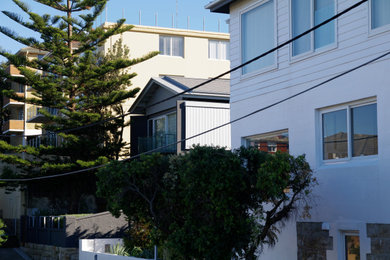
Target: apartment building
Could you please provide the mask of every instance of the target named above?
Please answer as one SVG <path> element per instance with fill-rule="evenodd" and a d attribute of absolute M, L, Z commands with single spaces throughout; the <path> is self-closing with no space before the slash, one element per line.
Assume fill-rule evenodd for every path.
<path fill-rule="evenodd" d="M 274 152 L 278 150 L 277 142 L 287 144 L 289 152 L 294 155 L 305 154 L 318 181 L 309 200 L 311 218 L 303 218 L 298 214 L 282 226 L 277 244 L 271 248 L 265 247 L 260 259 L 326 259 L 330 260 L 355 259 L 390 259 L 390 210 L 389 206 L 390 160 L 389 110 L 387 106 L 390 99 L 390 57 L 386 56 L 305 93 L 237 122 L 232 125 L 232 146 L 251 145 Z M 368 0 L 326 25 L 231 74 L 231 116 L 232 120 L 284 99 L 376 58 L 390 51 L 390 0 Z M 213 12 L 230 13 L 230 32 L 231 36 L 230 53 L 232 67 L 237 66 L 292 38 L 360 1 L 345 0 L 216 0 L 205 6 Z"/>
<path fill-rule="evenodd" d="M 214 77 L 230 69 L 229 52 L 229 34 L 225 33 L 210 32 L 202 31 L 146 26 L 135 25 L 132 30 L 119 35 L 114 36 L 108 39 L 102 48 L 102 52 L 106 53 L 120 37 L 122 40 L 123 44 L 129 47 L 131 58 L 141 57 L 152 51 L 160 51 L 159 55 L 151 59 L 136 65 L 130 68 L 128 72 L 136 72 L 137 76 L 132 79 L 132 87 L 144 88 L 152 77 L 170 76 L 203 79 Z M 128 100 L 124 105 L 125 112 L 129 110 L 136 98 Z M 124 140 L 130 143 L 130 127 L 124 133 Z M 114 24 L 105 22 L 103 26 L 108 27 Z M 228 79 L 229 75 L 223 78 Z"/>
<path fill-rule="evenodd" d="M 37 136 L 41 135 L 42 131 L 35 122 L 28 121 L 38 114 L 38 107 L 33 105 L 18 101 L 8 97 L 4 97 L 3 102 L 3 108 L 8 109 L 9 119 L 3 124 L 2 135 L 9 135 L 9 142 L 13 145 L 27 145 L 30 140 L 34 140 Z M 32 89 L 22 84 L 14 82 L 11 82 L 11 89 L 15 91 L 16 95 L 22 98 L 29 98 L 34 97 L 32 93 Z M 28 58 L 29 59 L 40 59 L 48 52 L 41 51 L 30 47 L 26 47 L 19 50 L 17 54 Z M 23 77 L 17 68 L 11 65 L 7 69 L 7 73 L 15 77 Z"/>

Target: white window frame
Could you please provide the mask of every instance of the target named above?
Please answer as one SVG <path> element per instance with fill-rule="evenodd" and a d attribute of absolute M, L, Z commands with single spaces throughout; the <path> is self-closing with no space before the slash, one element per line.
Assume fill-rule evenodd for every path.
<path fill-rule="evenodd" d="M 169 38 L 170 46 L 170 54 L 164 54 L 159 50 L 160 52 L 159 56 L 160 55 L 168 57 L 175 57 L 184 58 L 185 54 L 185 38 L 182 36 L 163 35 L 162 35 L 159 35 L 159 43 L 161 37 Z M 173 55 L 173 38 L 182 38 L 183 40 L 183 54 L 182 56 L 178 55 Z"/>
<path fill-rule="evenodd" d="M 230 42 L 226 40 L 219 40 L 209 39 L 208 42 L 208 58 L 211 60 L 228 60 L 230 59 L 229 54 Z M 217 58 L 211 58 L 210 55 L 210 43 L 212 42 L 216 42 L 217 44 Z M 227 44 L 226 51 L 225 55 L 222 55 L 221 45 L 222 43 Z M 225 56 L 227 58 L 221 58 L 221 56 Z"/>
<path fill-rule="evenodd" d="M 278 50 L 274 50 L 274 63 L 270 66 L 258 69 L 252 72 L 246 73 L 244 75 L 242 69 L 240 69 L 240 79 L 244 80 L 258 75 L 264 73 L 274 70 L 278 68 Z M 259 6 L 264 4 L 270 1 L 271 0 L 263 0 L 255 4 L 249 6 L 241 10 L 240 9 L 239 16 L 239 51 L 240 63 L 244 62 L 243 61 L 242 52 L 242 15 L 247 12 L 258 7 Z M 278 15 L 277 10 L 277 0 L 274 0 L 274 46 L 276 47 L 278 43 L 278 26 L 277 19 Z M 263 53 L 259 53 L 258 55 L 262 54 Z"/>
<path fill-rule="evenodd" d="M 352 156 L 352 138 L 351 131 L 352 133 L 351 124 L 351 109 L 354 108 L 373 104 L 377 104 L 377 100 L 372 98 L 363 101 L 359 101 L 353 102 L 346 104 L 334 106 L 330 108 L 322 109 L 319 112 L 319 141 L 320 139 L 319 147 L 319 151 L 320 161 L 323 164 L 331 164 L 341 162 L 365 160 L 374 158 L 378 158 L 379 150 L 378 146 L 378 153 L 374 155 L 360 156 Z M 347 150 L 348 156 L 344 158 L 336 159 L 324 159 L 323 134 L 323 122 L 322 115 L 331 112 L 337 111 L 346 109 L 347 117 L 347 123 L 348 145 Z M 378 123 L 378 116 L 377 121 Z M 378 137 L 379 140 L 379 134 Z"/>
<path fill-rule="evenodd" d="M 390 31 L 390 23 L 386 25 L 376 28 L 373 29 L 372 26 L 372 0 L 369 0 L 368 3 L 368 35 L 370 36 L 374 36 L 378 34 L 380 34 L 384 32 Z"/>
<path fill-rule="evenodd" d="M 290 63 L 292 63 L 326 52 L 337 48 L 338 46 L 338 35 L 337 31 L 338 27 L 338 18 L 332 21 L 334 21 L 334 39 L 335 39 L 334 43 L 315 49 L 314 46 L 314 31 L 313 31 L 309 33 L 311 42 L 311 48 L 309 51 L 293 56 L 293 43 L 289 44 L 290 59 Z M 294 38 L 293 37 L 293 35 L 292 24 L 293 24 L 292 19 L 293 15 L 292 14 L 292 0 L 289 0 L 289 27 L 290 39 Z M 313 1 L 315 0 L 311 0 L 311 15 L 310 13 L 312 23 L 310 27 L 310 28 L 314 27 L 314 6 Z M 336 0 L 332 0 L 334 1 L 334 15 L 338 13 L 338 8 L 337 10 L 338 5 Z"/>

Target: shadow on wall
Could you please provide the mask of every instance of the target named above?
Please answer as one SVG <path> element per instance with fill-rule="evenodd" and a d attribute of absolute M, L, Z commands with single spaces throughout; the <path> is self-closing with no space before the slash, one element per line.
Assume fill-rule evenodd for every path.
<path fill-rule="evenodd" d="M 22 242 L 50 245 L 61 247 L 67 247 L 78 248 L 79 243 L 79 239 L 110 238 L 120 238 L 124 236 L 125 232 L 128 228 L 128 224 L 124 216 L 117 218 L 113 217 L 110 212 L 102 212 L 102 213 L 86 215 L 71 215 L 61 216 L 64 220 L 64 225 L 56 224 L 56 222 L 50 220 L 57 217 L 52 216 L 46 217 L 23 217 L 23 231 Z"/>

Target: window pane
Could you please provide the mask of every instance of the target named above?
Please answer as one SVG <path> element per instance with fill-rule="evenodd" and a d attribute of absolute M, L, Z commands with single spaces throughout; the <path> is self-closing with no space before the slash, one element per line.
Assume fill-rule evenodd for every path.
<path fill-rule="evenodd" d="M 321 27 L 314 32 L 314 45 L 315 49 L 328 45 L 335 42 L 335 25 L 334 20 Z M 335 12 L 335 5 L 334 0 L 314 0 L 314 15 L 315 25 L 317 25 L 333 16 Z"/>
<path fill-rule="evenodd" d="M 368 105 L 354 108 L 353 107 L 351 112 L 352 114 L 352 138 L 353 156 L 357 156 L 372 155 L 378 154 L 378 147 L 377 124 L 377 105 L 375 104 Z"/>
<path fill-rule="evenodd" d="M 322 115 L 323 129 L 323 160 L 344 158 L 348 156 L 348 145 L 347 122 L 347 110 L 346 109 L 333 112 L 325 113 Z"/>
<path fill-rule="evenodd" d="M 160 54 L 165 55 L 171 55 L 171 37 L 164 36 L 160 36 L 159 41 L 159 48 Z"/>
<path fill-rule="evenodd" d="M 243 63 L 273 48 L 275 43 L 274 30 L 274 1 L 271 0 L 247 12 L 242 15 L 241 41 L 242 61 Z M 274 53 L 272 53 L 244 67 L 242 71 L 243 74 L 249 73 L 274 64 Z"/>
<path fill-rule="evenodd" d="M 154 135 L 166 134 L 165 133 L 165 118 L 164 117 L 154 120 Z"/>
<path fill-rule="evenodd" d="M 348 260 L 359 260 L 360 258 L 360 245 L 359 236 L 347 235 L 345 237 L 345 255 L 346 253 L 345 259 Z"/>
<path fill-rule="evenodd" d="M 218 41 L 209 40 L 209 58 L 212 59 L 217 59 L 218 47 Z"/>
<path fill-rule="evenodd" d="M 221 41 L 219 45 L 220 46 L 220 50 L 219 54 L 220 56 L 219 58 L 223 60 L 228 60 L 229 58 L 229 42 L 225 41 Z"/>
<path fill-rule="evenodd" d="M 288 133 L 287 131 L 285 132 L 280 132 L 273 134 L 264 134 L 248 137 L 246 139 L 246 145 L 248 146 L 252 146 L 256 147 L 261 151 L 270 153 L 274 153 L 278 151 L 283 152 L 289 152 L 289 142 Z"/>
<path fill-rule="evenodd" d="M 167 116 L 168 120 L 168 134 L 176 135 L 176 113 L 172 113 Z"/>
<path fill-rule="evenodd" d="M 372 29 L 374 29 L 385 25 L 390 24 L 390 1 L 388 0 L 371 0 L 371 25 Z"/>
<path fill-rule="evenodd" d="M 307 30 L 311 28 L 311 0 L 292 0 L 292 36 L 294 37 L 302 33 Z M 307 52 L 311 50 L 311 33 L 304 36 L 293 42 L 292 49 L 292 55 L 295 56 Z"/>
<path fill-rule="evenodd" d="M 171 37 L 172 41 L 172 47 L 173 49 L 172 56 L 177 56 L 184 57 L 184 41 L 183 37 Z"/>

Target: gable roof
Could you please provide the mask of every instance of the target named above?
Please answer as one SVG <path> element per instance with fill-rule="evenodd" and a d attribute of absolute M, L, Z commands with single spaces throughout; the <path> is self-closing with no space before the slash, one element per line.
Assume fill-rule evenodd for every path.
<path fill-rule="evenodd" d="M 172 96 L 180 93 L 207 81 L 209 79 L 189 78 L 178 76 L 164 76 L 162 77 L 152 77 L 147 84 L 129 110 L 129 112 L 134 113 L 136 109 L 143 106 L 145 107 L 148 102 L 153 96 L 157 88 L 162 88 L 172 93 Z M 207 99 L 224 100 L 228 101 L 230 96 L 230 79 L 217 79 L 198 88 L 180 95 L 176 97 L 176 100 L 185 98 L 198 99 Z"/>
<path fill-rule="evenodd" d="M 214 0 L 205 6 L 206 9 L 210 9 L 211 12 L 222 13 L 230 14 L 229 13 L 229 7 L 232 2 L 237 1 L 235 0 Z"/>

